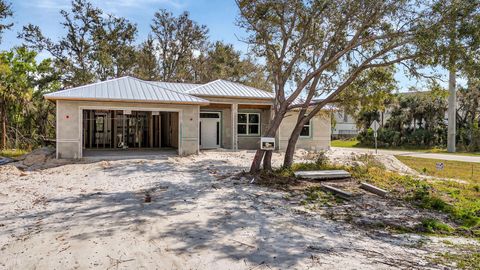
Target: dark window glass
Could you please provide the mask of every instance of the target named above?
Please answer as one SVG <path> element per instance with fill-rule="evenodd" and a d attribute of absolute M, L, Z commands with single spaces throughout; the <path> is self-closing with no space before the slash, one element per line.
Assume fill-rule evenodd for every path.
<path fill-rule="evenodd" d="M 200 118 L 220 118 L 220 115 L 217 113 L 200 113 Z"/>
<path fill-rule="evenodd" d="M 221 123 L 217 122 L 216 129 L 216 144 L 219 145 L 220 143 L 220 124 Z"/>
<path fill-rule="evenodd" d="M 310 121 L 308 124 L 304 125 L 300 134 L 300 136 L 307 137 L 311 136 L 310 135 Z"/>
<path fill-rule="evenodd" d="M 249 114 L 249 122 L 250 124 L 255 123 L 259 123 L 259 115 L 257 114 Z"/>
<path fill-rule="evenodd" d="M 256 124 L 252 125 L 249 125 L 249 134 L 258 134 L 259 132 L 259 126 Z"/>
<path fill-rule="evenodd" d="M 247 123 L 247 114 L 238 114 L 238 123 Z"/>
<path fill-rule="evenodd" d="M 238 134 L 247 134 L 247 125 L 243 124 L 239 124 L 238 127 Z"/>

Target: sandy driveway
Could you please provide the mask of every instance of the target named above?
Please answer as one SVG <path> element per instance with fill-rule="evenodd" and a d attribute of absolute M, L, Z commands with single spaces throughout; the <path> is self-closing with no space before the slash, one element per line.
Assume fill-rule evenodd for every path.
<path fill-rule="evenodd" d="M 302 212 L 298 203 L 287 201 L 281 192 L 272 192 L 249 183 L 248 179 L 221 179 L 232 173 L 239 172 L 247 166 L 252 154 L 244 152 L 230 153 L 207 152 L 193 157 L 166 157 L 160 160 L 139 160 L 105 161 L 83 164 L 72 164 L 24 174 L 4 168 L 0 173 L 0 269 L 232 269 L 384 269 L 429 267 L 425 257 L 429 252 L 420 244 L 430 240 L 417 236 L 394 236 L 355 229 L 346 224 L 329 220 L 323 217 Z M 146 189 L 151 193 L 152 203 L 144 203 Z"/>

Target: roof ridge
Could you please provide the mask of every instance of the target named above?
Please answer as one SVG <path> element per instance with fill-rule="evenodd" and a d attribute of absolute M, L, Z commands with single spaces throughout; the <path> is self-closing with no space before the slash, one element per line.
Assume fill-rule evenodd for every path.
<path fill-rule="evenodd" d="M 133 78 L 131 79 L 137 80 L 141 82 L 146 83 L 155 87 L 158 87 L 165 90 L 176 93 L 181 95 L 193 97 L 202 100 L 206 100 L 189 94 L 187 93 L 182 92 L 170 89 L 160 86 L 156 85 L 153 83 L 149 81 L 141 80 L 143 79 L 136 78 L 132 76 L 124 76 L 126 77 Z"/>
<path fill-rule="evenodd" d="M 211 84 L 221 80 L 222 79 L 218 79 L 204 84 L 198 85 L 198 86 L 188 90 L 188 91 L 185 92 L 189 93 L 194 90 L 200 88 Z"/>

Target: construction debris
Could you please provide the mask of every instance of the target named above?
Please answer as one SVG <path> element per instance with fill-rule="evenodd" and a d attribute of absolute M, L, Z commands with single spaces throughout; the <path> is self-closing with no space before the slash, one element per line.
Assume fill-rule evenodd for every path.
<path fill-rule="evenodd" d="M 372 193 L 383 197 L 387 195 L 388 191 L 385 190 L 370 184 L 363 182 L 361 184 L 361 188 L 367 191 Z"/>
<path fill-rule="evenodd" d="M 328 192 L 330 192 L 337 196 L 347 200 L 352 199 L 350 198 L 354 195 L 352 193 L 345 191 L 342 190 L 329 185 L 321 184 L 322 189 L 323 189 Z"/>
<path fill-rule="evenodd" d="M 0 165 L 2 165 L 15 161 L 12 159 L 4 157 L 0 157 Z"/>
<path fill-rule="evenodd" d="M 323 180 L 337 179 L 341 179 L 350 178 L 351 174 L 348 172 L 344 170 L 323 170 L 319 171 L 298 171 L 294 173 L 296 177 L 308 179 Z"/>

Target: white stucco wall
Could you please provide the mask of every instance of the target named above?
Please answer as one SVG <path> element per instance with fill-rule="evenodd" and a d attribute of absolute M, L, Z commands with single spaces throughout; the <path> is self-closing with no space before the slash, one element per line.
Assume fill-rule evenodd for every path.
<path fill-rule="evenodd" d="M 178 112 L 180 117 L 179 132 L 179 154 L 184 155 L 193 154 L 198 152 L 198 141 L 199 105 L 169 104 L 146 103 L 124 102 L 110 102 L 88 101 L 69 101 L 57 100 L 57 107 L 56 122 L 57 158 L 82 158 L 82 109 L 89 109 L 122 110 L 126 109 L 151 111 L 173 111 Z"/>

